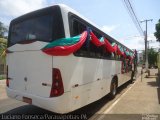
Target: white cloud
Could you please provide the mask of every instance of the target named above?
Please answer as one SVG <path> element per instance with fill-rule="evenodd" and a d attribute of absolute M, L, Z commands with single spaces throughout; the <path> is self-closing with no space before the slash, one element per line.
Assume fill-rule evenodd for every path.
<path fill-rule="evenodd" d="M 31 11 L 41 8 L 45 7 L 47 5 L 46 0 L 0 0 L 0 16 L 11 17 L 16 17 Z"/>
<path fill-rule="evenodd" d="M 143 50 L 145 48 L 144 45 L 144 36 L 130 36 L 128 37 L 117 39 L 120 43 L 124 44 L 125 46 L 131 49 Z M 102 30 L 108 34 L 112 35 L 113 31 L 114 31 L 121 25 L 112 25 L 108 26 L 106 25 L 102 27 Z M 158 41 L 157 43 L 156 41 L 156 37 L 155 39 L 154 34 L 148 34 L 148 40 L 152 40 L 153 41 L 149 43 L 150 48 L 151 47 L 155 47 L 153 48 L 159 47 Z"/>
<path fill-rule="evenodd" d="M 144 48 L 145 44 L 144 46 L 144 37 L 142 36 L 132 36 L 134 37 L 129 37 L 125 39 L 119 39 L 120 42 L 125 45 L 129 48 L 131 49 L 144 50 L 145 46 Z M 159 46 L 158 42 L 156 42 L 156 39 L 153 34 L 149 34 L 148 37 L 149 42 L 150 40 L 149 45 L 150 49 L 151 47 L 154 48 L 158 48 Z M 150 41 L 151 40 L 153 41 Z"/>
<path fill-rule="evenodd" d="M 120 25 L 113 25 L 109 26 L 106 25 L 102 26 L 102 30 L 106 33 L 107 33 L 107 34 L 112 32 Z"/>

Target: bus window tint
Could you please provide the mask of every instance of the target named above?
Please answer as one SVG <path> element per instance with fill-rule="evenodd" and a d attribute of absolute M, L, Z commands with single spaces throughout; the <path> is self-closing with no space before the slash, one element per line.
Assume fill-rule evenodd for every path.
<path fill-rule="evenodd" d="M 102 58 L 103 56 L 104 51 L 103 53 L 104 50 L 104 47 L 102 46 L 99 47 L 95 46 L 91 41 L 89 51 L 89 56 L 91 57 L 98 58 Z"/>
<path fill-rule="evenodd" d="M 114 58 L 112 54 L 112 53 L 109 52 L 105 50 L 104 55 L 103 54 L 104 59 L 111 59 L 113 57 Z"/>
<path fill-rule="evenodd" d="M 48 42 L 52 40 L 52 26 L 53 22 L 52 18 L 54 18 L 50 15 L 46 15 L 44 16 L 43 16 L 32 18 L 25 20 L 22 22 L 17 23 L 12 25 L 11 30 L 11 35 L 10 46 L 25 40 L 31 40 L 36 39 L 36 40 Z"/>
<path fill-rule="evenodd" d="M 72 24 L 73 28 L 72 32 L 72 36 L 75 36 L 80 34 L 84 31 L 86 30 L 86 26 L 74 19 L 72 22 L 74 22 Z"/>
<path fill-rule="evenodd" d="M 100 46 L 98 47 L 91 42 L 90 41 L 89 55 L 91 57 L 98 58 L 102 58 L 103 56 L 104 50 L 104 46 Z M 100 38 L 101 36 L 101 35 L 93 30 L 91 31 L 97 36 L 95 37 Z"/>
<path fill-rule="evenodd" d="M 72 32 L 71 36 L 75 36 L 80 34 L 84 31 L 86 30 L 86 26 L 80 22 L 75 19 L 73 19 L 72 22 L 72 27 L 71 32 Z M 87 47 L 88 48 L 87 40 L 80 49 L 76 52 L 75 53 L 76 56 L 87 56 L 88 51 Z"/>
<path fill-rule="evenodd" d="M 80 49 L 75 52 L 74 55 L 82 57 L 100 58 L 107 59 L 116 59 L 114 53 L 107 52 L 105 46 L 99 46 L 99 47 L 95 45 L 91 42 L 90 43 L 90 39 L 87 39 Z M 85 21 L 84 23 L 79 20 L 78 20 L 74 18 L 72 18 L 71 21 L 71 36 L 75 36 L 80 34 L 87 29 L 88 26 L 96 36 L 96 37 L 100 39 L 102 36 L 103 35 L 99 34 L 99 32 L 95 30 L 96 29 L 88 25 L 86 25 L 87 23 L 85 25 Z"/>

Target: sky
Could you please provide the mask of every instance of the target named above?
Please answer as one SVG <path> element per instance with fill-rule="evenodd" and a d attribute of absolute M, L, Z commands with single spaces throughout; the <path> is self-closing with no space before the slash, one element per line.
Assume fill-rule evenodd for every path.
<path fill-rule="evenodd" d="M 64 4 L 72 8 L 88 19 L 93 22 L 97 25 L 107 34 L 111 36 L 123 44 L 132 49 L 143 50 L 144 48 L 144 37 L 140 35 L 133 22 L 123 2 L 123 0 L 0 0 L 0 21 L 4 23 L 7 26 L 9 26 L 10 21 L 15 18 L 26 13 L 42 8 L 56 4 Z M 155 25 L 158 21 L 160 18 L 159 10 L 160 0 L 130 0 L 133 6 L 133 8 L 139 20 L 152 19 L 154 20 L 152 22 L 148 22 L 148 38 L 150 45 L 148 46 L 155 48 L 159 47 L 159 43 L 156 40 L 153 33 L 155 32 Z M 141 23 L 142 29 L 145 30 L 145 23 Z"/>

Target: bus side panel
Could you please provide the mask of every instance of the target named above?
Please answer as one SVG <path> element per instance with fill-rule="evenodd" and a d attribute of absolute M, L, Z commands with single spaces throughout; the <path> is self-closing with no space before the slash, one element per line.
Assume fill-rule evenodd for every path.
<path fill-rule="evenodd" d="M 71 55 L 64 57 L 59 56 L 53 57 L 53 68 L 57 68 L 60 69 L 63 81 L 64 87 L 65 92 L 71 91 L 70 101 L 71 101 L 69 106 L 70 106 L 72 110 L 74 110 L 82 107 L 101 98 L 110 92 L 110 87 L 111 81 L 114 75 L 119 74 L 120 74 L 121 70 L 121 61 L 107 60 L 90 58 L 78 57 L 72 56 L 74 55 Z"/>
<path fill-rule="evenodd" d="M 80 84 L 80 86 L 76 87 L 72 87 L 71 94 L 72 92 L 72 110 L 74 110 L 80 108 L 97 100 L 98 100 L 110 92 L 110 86 L 113 76 L 121 72 L 121 66 L 120 61 L 108 60 L 100 59 L 96 59 L 90 58 L 92 59 L 86 58 L 79 58 L 80 63 L 79 66 L 81 66 L 81 69 L 75 71 L 79 74 L 78 77 L 80 79 L 74 79 L 75 84 L 76 82 L 89 80 L 88 82 L 90 83 L 86 84 Z M 87 71 L 91 71 L 92 72 L 87 72 Z M 87 76 L 89 77 L 86 77 Z M 79 81 L 76 81 L 77 80 Z"/>

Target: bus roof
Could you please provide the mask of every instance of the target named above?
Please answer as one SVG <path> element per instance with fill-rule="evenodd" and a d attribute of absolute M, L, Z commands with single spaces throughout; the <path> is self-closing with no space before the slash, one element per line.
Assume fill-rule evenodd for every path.
<path fill-rule="evenodd" d="M 28 13 L 16 18 L 11 21 L 11 24 L 24 18 L 34 15 L 35 13 L 43 11 L 43 10 L 47 12 L 48 10 L 52 10 L 53 7 L 58 7 L 58 5 L 61 9 L 61 11 L 70 12 L 76 15 L 84 20 L 95 27 L 99 30 L 104 34 L 105 34 L 106 38 L 112 41 L 117 43 L 122 46 L 128 49 L 128 50 L 133 52 L 133 50 L 129 49 L 129 48 L 122 44 L 118 41 L 114 39 L 114 38 L 110 36 L 106 33 L 97 25 L 89 20 L 85 17 L 83 16 L 79 13 L 73 9 L 67 6 L 68 5 L 60 4 L 55 4 L 55 5 L 47 7 L 48 8 L 43 8 L 32 12 Z"/>

